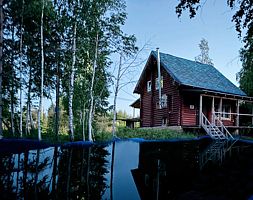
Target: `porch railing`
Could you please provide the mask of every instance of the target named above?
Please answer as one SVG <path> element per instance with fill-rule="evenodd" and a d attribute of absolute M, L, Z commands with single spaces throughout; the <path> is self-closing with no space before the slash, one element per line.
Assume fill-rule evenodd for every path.
<path fill-rule="evenodd" d="M 234 138 L 227 129 L 224 125 L 222 121 L 219 117 L 218 118 L 214 112 L 212 116 L 213 117 L 213 121 L 215 126 L 219 128 L 222 133 L 225 134 L 226 138 L 229 138 L 234 139 Z"/>
<path fill-rule="evenodd" d="M 233 123 L 233 125 L 229 125 L 229 126 L 234 127 L 253 127 L 253 114 L 238 113 L 226 112 L 214 112 L 212 116 L 212 122 L 216 121 L 214 120 L 225 121 L 232 121 Z"/>
<path fill-rule="evenodd" d="M 223 124 L 222 121 L 218 121 L 218 122 L 220 125 L 221 126 L 217 126 L 215 123 L 211 123 L 203 113 L 201 113 L 201 125 L 209 136 L 213 139 L 234 139 L 234 138 L 229 132 Z"/>

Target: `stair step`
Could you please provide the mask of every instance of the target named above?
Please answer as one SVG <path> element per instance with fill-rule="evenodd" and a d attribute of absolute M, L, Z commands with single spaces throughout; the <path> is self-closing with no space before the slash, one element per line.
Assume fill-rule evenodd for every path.
<path fill-rule="evenodd" d="M 219 124 L 215 125 L 217 124 L 211 124 L 204 114 L 202 112 L 202 115 L 201 115 L 203 119 L 204 123 L 203 122 L 202 126 L 209 136 L 214 139 L 219 139 L 223 140 L 224 139 L 229 139 L 231 137 L 233 140 L 233 137 L 228 134 L 229 133 L 224 134 L 223 126 L 225 129 L 225 126 L 219 121 L 216 122 Z M 225 130 L 227 131 L 226 128 Z"/>

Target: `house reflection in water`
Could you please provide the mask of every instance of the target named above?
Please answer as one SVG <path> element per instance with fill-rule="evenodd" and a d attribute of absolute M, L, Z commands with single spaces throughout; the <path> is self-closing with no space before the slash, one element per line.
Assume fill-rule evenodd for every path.
<path fill-rule="evenodd" d="M 228 199 L 246 199 L 251 195 L 253 187 L 252 179 L 248 179 L 244 177 L 250 169 L 253 173 L 252 165 L 253 159 L 246 159 L 245 154 L 253 153 L 252 145 L 243 145 L 239 142 L 210 142 L 210 140 L 204 140 L 201 142 L 197 141 L 183 142 L 148 142 L 140 143 L 139 163 L 138 168 L 132 170 L 132 174 L 141 199 Z M 243 172 L 241 171 L 242 166 L 243 168 L 251 167 Z M 235 160 L 240 160 L 240 164 Z"/>

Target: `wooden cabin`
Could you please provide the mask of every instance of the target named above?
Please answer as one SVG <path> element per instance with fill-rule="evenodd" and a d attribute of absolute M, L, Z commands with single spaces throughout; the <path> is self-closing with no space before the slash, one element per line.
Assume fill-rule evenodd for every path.
<path fill-rule="evenodd" d="M 243 91 L 236 86 L 224 76 L 213 66 L 162 53 L 156 51 L 152 51 L 148 59 L 136 86 L 133 93 L 140 94 L 139 106 L 140 112 L 141 127 L 175 126 L 188 127 L 201 127 L 205 123 L 213 123 L 218 120 L 224 125 L 230 127 L 240 127 L 240 105 L 244 102 L 252 102 L 252 98 L 247 96 Z M 252 123 L 253 117 L 252 112 L 244 115 L 249 117 Z M 160 96 L 159 93 L 159 77 L 158 71 L 160 71 Z"/>

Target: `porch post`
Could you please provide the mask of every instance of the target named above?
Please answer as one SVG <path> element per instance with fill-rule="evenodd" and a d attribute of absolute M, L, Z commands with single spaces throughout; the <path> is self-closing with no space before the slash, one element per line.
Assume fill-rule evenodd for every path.
<path fill-rule="evenodd" d="M 201 128 L 202 124 L 202 96 L 200 93 L 200 99 L 199 112 L 199 125 Z M 253 121 L 253 118 L 252 119 Z"/>
<path fill-rule="evenodd" d="M 219 115 L 219 120 L 221 120 L 222 116 L 222 98 L 220 98 L 219 110 L 219 114 L 218 117 Z"/>
<path fill-rule="evenodd" d="M 239 100 L 237 100 L 237 111 L 236 122 L 236 126 L 239 127 Z"/>
<path fill-rule="evenodd" d="M 212 121 L 211 123 L 214 124 L 215 123 L 214 114 L 214 96 L 212 99 L 212 119 L 211 117 Z"/>
<path fill-rule="evenodd" d="M 239 100 L 237 100 L 237 106 L 236 104 L 237 108 L 236 122 L 236 126 L 237 128 L 235 132 L 237 136 L 238 134 L 239 136 Z"/>

